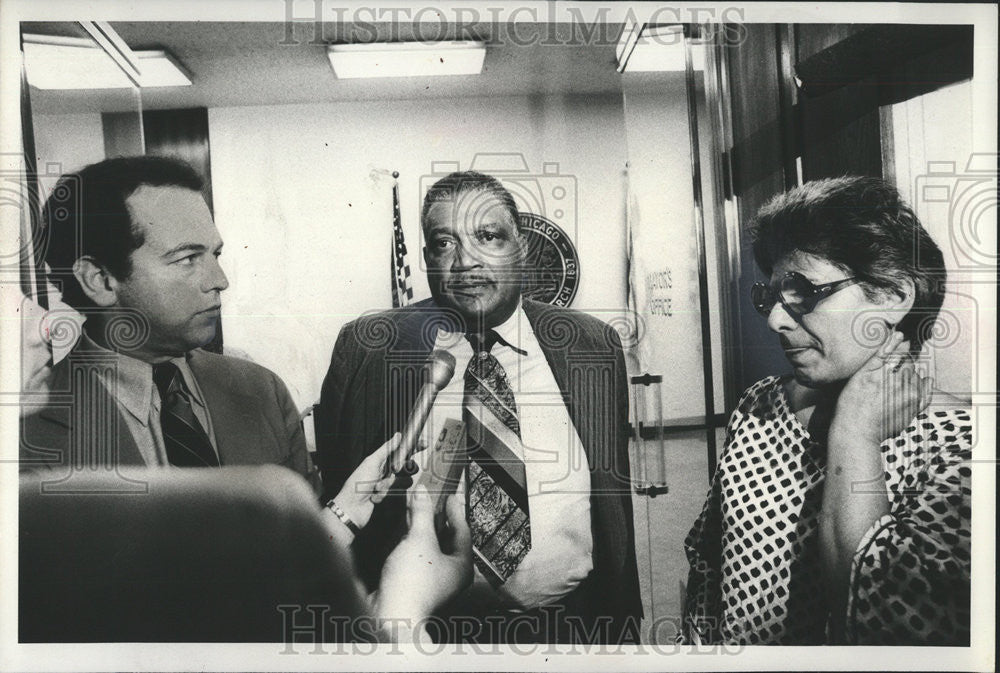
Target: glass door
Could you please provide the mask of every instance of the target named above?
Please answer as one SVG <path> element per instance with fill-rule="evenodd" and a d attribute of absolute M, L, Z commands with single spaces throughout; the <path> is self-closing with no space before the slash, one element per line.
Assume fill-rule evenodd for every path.
<path fill-rule="evenodd" d="M 45 255 L 44 223 L 39 221 L 40 208 L 50 196 L 60 176 L 109 157 L 143 153 L 142 108 L 136 61 L 128 48 L 107 24 L 99 22 L 26 22 L 21 24 L 23 66 L 22 89 L 22 132 L 26 186 L 31 197 L 26 214 L 31 218 L 33 249 L 23 264 L 26 275 L 40 268 Z M 25 291 L 47 306 L 47 290 L 36 280 L 33 289 L 24 285 Z M 60 276 L 70 270 L 51 269 L 57 291 Z"/>
<path fill-rule="evenodd" d="M 56 404 L 52 388 L 49 373 L 71 351 L 81 337 L 84 316 L 61 301 L 63 284 L 73 273 L 72 268 L 51 268 L 46 264 L 49 216 L 42 217 L 45 204 L 50 218 L 71 218 L 79 211 L 70 206 L 80 192 L 66 188 L 59 178 L 108 157 L 143 153 L 141 103 L 138 84 L 139 73 L 130 51 L 107 24 L 96 22 L 25 22 L 20 25 L 22 68 L 21 95 L 21 151 L 16 158 L 17 170 L 3 173 L 5 198 L 16 193 L 20 228 L 17 251 L 4 251 L 21 278 L 21 363 L 19 401 L 22 416 L 42 406 Z M 45 484 L 47 492 L 74 492 L 76 475 L 97 468 L 115 470 L 113 449 L 96 447 L 63 480 Z M 97 376 L 94 370 L 72 370 L 70 376 Z M 137 485 L 123 478 L 122 489 L 132 491 Z M 91 420 L 114 426 L 112 416 Z M 99 409 L 93 413 L 115 413 L 115 409 Z M 100 385 L 89 378 L 85 385 Z"/>
<path fill-rule="evenodd" d="M 647 603 L 647 634 L 650 642 L 671 643 L 681 614 L 688 565 L 682 542 L 700 510 L 723 438 L 727 410 L 732 405 L 731 356 L 732 312 L 727 298 L 732 266 L 730 225 L 734 211 L 724 192 L 725 120 L 722 114 L 721 35 L 718 28 L 676 24 L 625 28 L 635 36 L 620 47 L 627 58 L 619 57 L 623 91 L 628 170 L 629 300 L 639 338 L 632 353 L 633 481 L 639 568 Z"/>

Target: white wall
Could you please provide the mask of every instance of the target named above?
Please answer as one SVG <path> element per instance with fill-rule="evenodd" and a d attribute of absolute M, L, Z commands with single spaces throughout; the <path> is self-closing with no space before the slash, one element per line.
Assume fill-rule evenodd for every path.
<path fill-rule="evenodd" d="M 400 172 L 401 212 L 417 299 L 430 296 L 422 270 L 419 218 L 421 177 L 431 173 L 433 162 L 458 162 L 466 170 L 477 153 L 522 153 L 530 170 L 539 174 L 544 163 L 557 162 L 561 173 L 575 178 L 578 198 L 574 240 L 581 259 L 581 279 L 573 306 L 607 318 L 607 311 L 621 311 L 626 299 L 625 210 L 625 146 L 621 96 L 568 98 L 561 97 L 445 99 L 433 102 L 391 101 L 226 108 L 208 110 L 216 222 L 226 243 L 222 262 L 232 284 L 223 297 L 225 345 L 276 371 L 287 382 L 298 405 L 303 408 L 317 400 L 334 341 L 342 325 L 365 311 L 390 307 L 389 266 L 391 224 L 391 179 L 372 175 L 373 169 Z"/>
<path fill-rule="evenodd" d="M 930 364 L 936 387 L 966 399 L 976 388 L 972 382 L 973 365 L 978 355 L 976 324 L 982 309 L 972 296 L 969 282 L 981 282 L 985 270 L 987 282 L 993 282 L 996 250 L 996 186 L 988 180 L 990 170 L 995 176 L 996 156 L 977 157 L 986 160 L 986 165 L 969 164 L 975 150 L 973 124 L 972 81 L 965 81 L 892 106 L 895 182 L 901 194 L 912 206 L 924 226 L 942 250 L 948 271 L 948 282 L 944 304 L 938 320 L 938 338 L 929 341 Z"/>
<path fill-rule="evenodd" d="M 697 240 L 695 228 L 691 152 L 685 82 L 681 75 L 663 85 L 658 93 L 625 93 L 629 168 L 629 216 L 633 248 L 632 268 L 636 294 L 636 307 L 646 328 L 637 353 L 642 372 L 663 375 L 662 398 L 663 421 L 669 423 L 674 419 L 704 415 L 702 352 Z"/>
<path fill-rule="evenodd" d="M 105 156 L 105 151 L 101 115 L 98 113 L 57 115 L 34 114 L 32 118 L 37 166 L 45 196 L 61 174 L 78 170 L 89 164 L 103 160 Z"/>

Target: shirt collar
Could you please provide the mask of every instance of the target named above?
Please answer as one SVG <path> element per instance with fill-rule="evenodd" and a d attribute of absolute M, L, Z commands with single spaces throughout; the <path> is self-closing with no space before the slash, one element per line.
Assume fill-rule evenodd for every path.
<path fill-rule="evenodd" d="M 148 363 L 121 353 L 107 349 L 97 344 L 84 332 L 80 342 L 80 349 L 112 358 L 114 363 L 115 379 L 113 383 L 117 401 L 133 416 L 145 425 L 148 421 L 153 400 L 153 392 L 152 366 Z M 198 405 L 204 407 L 196 380 L 185 355 L 173 358 L 169 361 L 176 365 L 181 375 L 182 384 L 189 399 Z"/>
<path fill-rule="evenodd" d="M 492 328 L 499 337 L 498 343 L 510 348 L 515 352 L 523 356 L 528 356 L 531 345 L 524 331 L 530 330 L 530 325 L 519 301 L 517 307 L 508 319 L 501 324 Z M 440 330 L 446 334 L 460 336 L 464 342 L 464 334 L 441 327 Z"/>
<path fill-rule="evenodd" d="M 201 392 L 194 374 L 189 365 L 190 352 L 182 356 L 176 357 L 171 360 L 178 368 L 181 374 L 184 387 L 187 394 L 191 401 L 201 407 L 205 408 L 206 406 L 202 398 Z"/>
<path fill-rule="evenodd" d="M 106 381 L 118 402 L 132 415 L 144 424 L 148 422 L 150 408 L 152 401 L 152 366 L 145 362 L 100 346 L 84 333 L 80 342 L 80 350 L 98 354 L 109 359 L 114 365 L 110 380 Z"/>
<path fill-rule="evenodd" d="M 520 354 L 526 356 L 528 354 L 523 333 L 526 327 L 530 328 L 519 300 L 517 307 L 510 317 L 503 323 L 493 328 L 500 338 L 498 343 L 504 344 Z"/>
<path fill-rule="evenodd" d="M 185 355 L 172 358 L 167 361 L 175 365 L 181 376 L 181 385 L 185 394 L 192 403 L 204 408 L 205 406 L 201 396 L 201 392 L 196 379 L 188 361 L 190 357 L 191 353 L 189 352 Z"/>

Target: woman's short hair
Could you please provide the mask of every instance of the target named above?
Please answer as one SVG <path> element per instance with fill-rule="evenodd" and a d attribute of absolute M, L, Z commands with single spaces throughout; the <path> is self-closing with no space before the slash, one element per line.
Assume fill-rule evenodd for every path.
<path fill-rule="evenodd" d="M 862 281 L 861 287 L 872 300 L 881 292 L 901 293 L 903 279 L 909 279 L 915 287 L 914 306 L 897 326 L 916 351 L 928 338 L 943 302 L 946 272 L 942 253 L 895 188 L 881 179 L 856 176 L 811 181 L 777 196 L 761 208 L 751 225 L 754 257 L 762 271 L 770 275 L 778 262 L 794 252 L 807 253 L 824 259 Z"/>

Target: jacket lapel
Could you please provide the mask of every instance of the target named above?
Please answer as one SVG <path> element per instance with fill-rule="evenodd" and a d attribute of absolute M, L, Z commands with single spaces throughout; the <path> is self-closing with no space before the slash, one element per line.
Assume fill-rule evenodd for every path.
<path fill-rule="evenodd" d="M 572 406 L 569 394 L 569 377 L 568 348 L 554 348 L 545 338 L 538 338 L 539 330 L 539 323 L 545 311 L 545 305 L 527 300 L 523 300 L 522 307 L 541 349 L 545 355 L 553 375 L 558 386 L 563 393 L 564 399 L 572 415 Z"/>
<path fill-rule="evenodd" d="M 417 358 L 425 358 L 433 349 L 435 343 L 438 327 L 443 327 L 454 330 L 457 321 L 440 308 L 431 300 L 423 300 L 403 309 L 398 322 L 398 337 L 391 350 L 396 352 L 410 354 Z"/>
<path fill-rule="evenodd" d="M 69 452 L 79 453 L 73 460 L 87 460 L 89 456 L 107 456 L 110 450 L 118 454 L 109 456 L 114 465 L 140 466 L 146 464 L 117 402 L 97 378 L 98 370 L 72 353 L 54 367 L 51 389 L 51 402 L 35 414 L 39 422 L 26 424 L 26 439 L 40 449 L 52 449 L 62 452 L 62 462 L 68 463 L 71 458 Z M 109 435 L 116 437 L 114 446 L 107 446 Z M 103 409 L 107 415 L 103 418 L 97 416 Z"/>
<path fill-rule="evenodd" d="M 556 347 L 544 338 L 539 338 L 539 328 L 547 310 L 558 310 L 541 303 L 529 300 L 522 300 L 522 307 L 541 349 L 545 356 L 557 385 L 562 393 L 571 420 L 583 446 L 590 465 L 600 464 L 595 443 L 589 432 L 591 426 L 579 400 L 575 399 L 572 393 L 569 356 L 570 347 L 580 346 L 577 339 L 562 347 Z M 579 329 L 583 328 L 577 323 L 573 323 Z"/>
<path fill-rule="evenodd" d="M 259 408 L 259 401 L 235 390 L 228 378 L 234 374 L 218 366 L 215 359 L 196 350 L 191 353 L 188 363 L 196 378 L 210 416 L 215 440 L 222 464 L 253 462 L 253 456 L 259 453 L 261 462 L 267 462 L 268 454 L 259 448 L 261 433 L 257 431 L 261 418 L 253 412 Z"/>
<path fill-rule="evenodd" d="M 419 391 L 423 384 L 423 370 L 428 356 L 433 349 L 437 333 L 437 326 L 445 324 L 442 311 L 430 300 L 424 300 L 402 310 L 396 323 L 397 333 L 395 341 L 384 351 L 372 351 L 367 356 L 376 358 L 381 362 L 368 370 L 380 378 L 369 382 L 372 390 L 380 390 L 387 397 L 378 408 L 391 410 L 387 418 L 383 417 L 382 428 L 378 434 L 386 438 L 403 428 L 416 400 Z M 387 419 L 389 427 L 384 427 Z"/>

